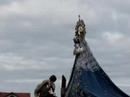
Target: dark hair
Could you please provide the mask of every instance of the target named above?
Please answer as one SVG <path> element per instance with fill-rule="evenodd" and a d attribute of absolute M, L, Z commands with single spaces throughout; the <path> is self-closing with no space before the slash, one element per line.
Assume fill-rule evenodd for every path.
<path fill-rule="evenodd" d="M 57 79 L 55 75 L 51 75 L 49 79 L 51 79 L 49 80 L 55 82 Z"/>

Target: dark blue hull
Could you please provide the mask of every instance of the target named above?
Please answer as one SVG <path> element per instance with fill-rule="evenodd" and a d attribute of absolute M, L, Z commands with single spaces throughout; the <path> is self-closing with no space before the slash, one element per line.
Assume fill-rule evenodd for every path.
<path fill-rule="evenodd" d="M 85 48 L 85 51 L 81 54 L 76 56 L 73 69 L 72 72 L 69 83 L 68 84 L 66 92 L 66 97 L 129 97 L 129 96 L 120 90 L 111 80 L 108 76 L 102 69 L 99 65 L 98 63 L 91 52 L 88 46 L 86 41 L 82 41 L 84 42 L 80 45 Z"/>

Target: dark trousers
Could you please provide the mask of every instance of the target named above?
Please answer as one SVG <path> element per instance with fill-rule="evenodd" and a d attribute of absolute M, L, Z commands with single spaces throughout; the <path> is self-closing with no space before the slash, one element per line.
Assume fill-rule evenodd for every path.
<path fill-rule="evenodd" d="M 40 97 L 57 97 L 52 94 L 49 93 L 45 95 L 41 95 Z"/>
<path fill-rule="evenodd" d="M 56 97 L 52 94 L 49 94 L 45 97 Z"/>

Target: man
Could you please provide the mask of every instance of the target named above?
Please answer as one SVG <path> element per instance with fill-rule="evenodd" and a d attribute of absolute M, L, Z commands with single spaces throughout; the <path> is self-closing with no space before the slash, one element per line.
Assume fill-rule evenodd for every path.
<path fill-rule="evenodd" d="M 55 97 L 54 93 L 55 91 L 55 84 L 54 83 L 57 79 L 55 75 L 51 75 L 53 76 L 50 76 L 49 80 L 45 80 L 40 84 L 37 86 L 34 92 L 35 97 Z"/>

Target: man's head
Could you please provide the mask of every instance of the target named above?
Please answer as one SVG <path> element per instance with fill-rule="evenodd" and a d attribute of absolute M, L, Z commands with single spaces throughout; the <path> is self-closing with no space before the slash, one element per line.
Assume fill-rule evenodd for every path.
<path fill-rule="evenodd" d="M 51 75 L 49 79 L 51 82 L 55 82 L 57 79 L 55 75 Z"/>

